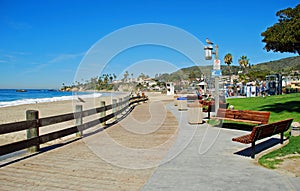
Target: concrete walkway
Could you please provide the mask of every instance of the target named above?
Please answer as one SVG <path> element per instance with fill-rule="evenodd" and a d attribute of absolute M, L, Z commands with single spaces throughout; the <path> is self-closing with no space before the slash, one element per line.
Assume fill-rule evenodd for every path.
<path fill-rule="evenodd" d="M 151 190 L 156 191 L 161 190 L 165 191 L 197 190 L 282 190 L 300 190 L 300 178 L 285 174 L 277 171 L 264 168 L 258 165 L 256 161 L 247 156 L 243 156 L 238 153 L 250 154 L 246 148 L 250 146 L 230 141 L 233 137 L 246 134 L 247 132 L 243 131 L 224 129 L 210 126 L 206 124 L 200 125 L 189 125 L 187 122 L 187 112 L 179 112 L 172 104 L 168 104 L 166 108 L 174 114 L 180 123 L 179 129 L 182 133 L 189 134 L 194 133 L 193 137 L 188 145 L 179 155 L 158 167 L 155 172 L 141 190 L 147 191 Z M 268 141 L 265 140 L 261 145 L 266 145 Z M 274 140 L 279 137 L 275 136 Z M 191 131 L 186 131 L 187 128 Z M 189 135 L 184 136 L 189 137 Z"/>

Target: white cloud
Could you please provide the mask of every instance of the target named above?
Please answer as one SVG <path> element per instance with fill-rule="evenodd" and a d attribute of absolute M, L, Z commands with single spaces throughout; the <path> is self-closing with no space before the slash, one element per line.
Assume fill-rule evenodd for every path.
<path fill-rule="evenodd" d="M 50 63 L 57 63 L 68 60 L 75 59 L 81 57 L 83 57 L 85 53 L 86 52 L 80 52 L 82 53 L 68 54 L 61 54 L 57 56 L 48 62 L 48 63 L 52 64 Z"/>
<path fill-rule="evenodd" d="M 15 60 L 15 56 L 13 55 L 7 54 L 3 54 L 1 55 L 0 53 L 0 63 L 11 63 Z"/>
<path fill-rule="evenodd" d="M 56 63 L 60 64 L 64 62 L 65 62 L 82 57 L 83 56 L 85 52 L 80 52 L 82 53 L 66 54 L 61 54 L 55 57 L 48 61 L 40 62 L 33 62 L 29 64 L 33 66 L 29 68 L 27 68 L 29 69 L 23 72 L 24 74 L 33 73 L 40 71 L 49 66 Z"/>
<path fill-rule="evenodd" d="M 14 64 L 21 60 L 22 60 L 27 57 L 27 56 L 33 54 L 29 52 L 14 51 L 10 51 L 0 50 L 0 63 L 3 63 Z"/>
<path fill-rule="evenodd" d="M 39 71 L 48 66 L 48 64 L 33 63 L 32 64 L 36 66 L 29 68 L 26 70 L 24 70 L 22 74 L 25 75 L 23 74 L 35 73 Z"/>

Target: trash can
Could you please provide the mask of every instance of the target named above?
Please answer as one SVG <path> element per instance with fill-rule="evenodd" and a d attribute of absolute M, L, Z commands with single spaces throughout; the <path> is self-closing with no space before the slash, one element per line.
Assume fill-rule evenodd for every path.
<path fill-rule="evenodd" d="M 203 123 L 203 119 L 202 104 L 199 103 L 199 102 L 195 102 L 191 104 L 188 104 L 188 123 L 193 124 L 198 124 Z"/>
<path fill-rule="evenodd" d="M 187 103 L 187 98 L 185 97 L 179 97 L 178 99 L 177 97 L 178 105 L 178 110 L 180 111 L 184 110 L 188 110 Z"/>
<path fill-rule="evenodd" d="M 174 97 L 174 106 L 178 106 L 178 102 L 177 98 L 179 98 L 178 94 L 177 96 L 176 94 Z"/>
<path fill-rule="evenodd" d="M 192 103 L 197 100 L 199 100 L 199 99 L 198 95 L 187 95 L 187 99 L 188 103 Z"/>
<path fill-rule="evenodd" d="M 300 123 L 298 122 L 293 122 L 291 125 L 291 136 L 300 136 Z"/>

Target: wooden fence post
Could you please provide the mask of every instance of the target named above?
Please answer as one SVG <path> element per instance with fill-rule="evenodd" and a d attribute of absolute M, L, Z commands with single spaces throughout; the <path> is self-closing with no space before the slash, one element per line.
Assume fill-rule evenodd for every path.
<path fill-rule="evenodd" d="M 117 104 L 117 99 L 113 99 L 112 101 L 113 105 L 112 111 L 114 114 L 117 110 L 117 107 L 114 105 Z M 117 116 L 115 114 L 114 119 L 117 120 Z"/>
<path fill-rule="evenodd" d="M 125 103 L 126 110 L 124 111 L 128 111 L 129 101 L 129 95 L 124 98 L 126 102 Z"/>
<path fill-rule="evenodd" d="M 102 111 L 101 113 L 100 111 L 100 118 L 102 118 L 106 116 L 106 111 Z M 105 107 L 105 101 L 100 101 L 100 107 Z M 105 126 L 106 125 L 106 121 L 105 120 L 102 124 L 102 126 Z"/>
<path fill-rule="evenodd" d="M 123 106 L 122 101 L 124 99 L 120 98 L 119 99 L 119 104 L 118 111 L 121 111 Z M 122 113 L 119 114 L 122 115 Z"/>
<path fill-rule="evenodd" d="M 83 123 L 82 112 L 83 108 L 82 110 L 82 105 L 76 105 L 75 108 L 75 112 L 80 114 L 77 116 L 76 115 L 76 119 L 75 123 L 78 129 L 78 132 L 76 133 L 76 137 L 81 137 L 83 135 L 82 128 L 80 127 Z"/>
<path fill-rule="evenodd" d="M 131 108 L 129 107 L 130 105 L 130 100 L 131 96 L 129 94 L 127 98 L 127 105 L 129 110 Z"/>
<path fill-rule="evenodd" d="M 38 122 L 39 116 L 39 112 L 36 110 L 27 110 L 26 113 L 26 120 L 30 121 L 31 120 L 36 120 L 36 122 L 34 126 L 27 130 L 27 139 L 38 137 L 39 137 L 39 126 Z M 39 141 L 37 141 L 36 145 L 28 148 L 28 151 L 31 153 L 39 151 L 40 148 Z"/>

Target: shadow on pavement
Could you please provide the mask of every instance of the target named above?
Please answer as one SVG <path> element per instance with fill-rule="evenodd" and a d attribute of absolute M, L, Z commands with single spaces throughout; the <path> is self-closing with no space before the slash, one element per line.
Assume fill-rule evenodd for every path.
<path fill-rule="evenodd" d="M 270 139 L 269 139 L 265 141 L 261 142 L 258 144 L 256 144 L 255 149 L 255 154 L 257 154 L 276 145 L 281 143 L 279 138 L 272 138 Z M 233 153 L 235 154 L 248 157 L 251 157 L 252 147 L 251 149 L 251 145 L 250 143 L 248 148 L 247 146 L 247 148 L 240 151 Z"/>
<path fill-rule="evenodd" d="M 224 122 L 221 127 L 221 128 L 230 129 L 238 130 L 247 131 L 252 131 L 252 130 L 255 125 L 251 125 L 247 124 L 236 123 Z"/>

